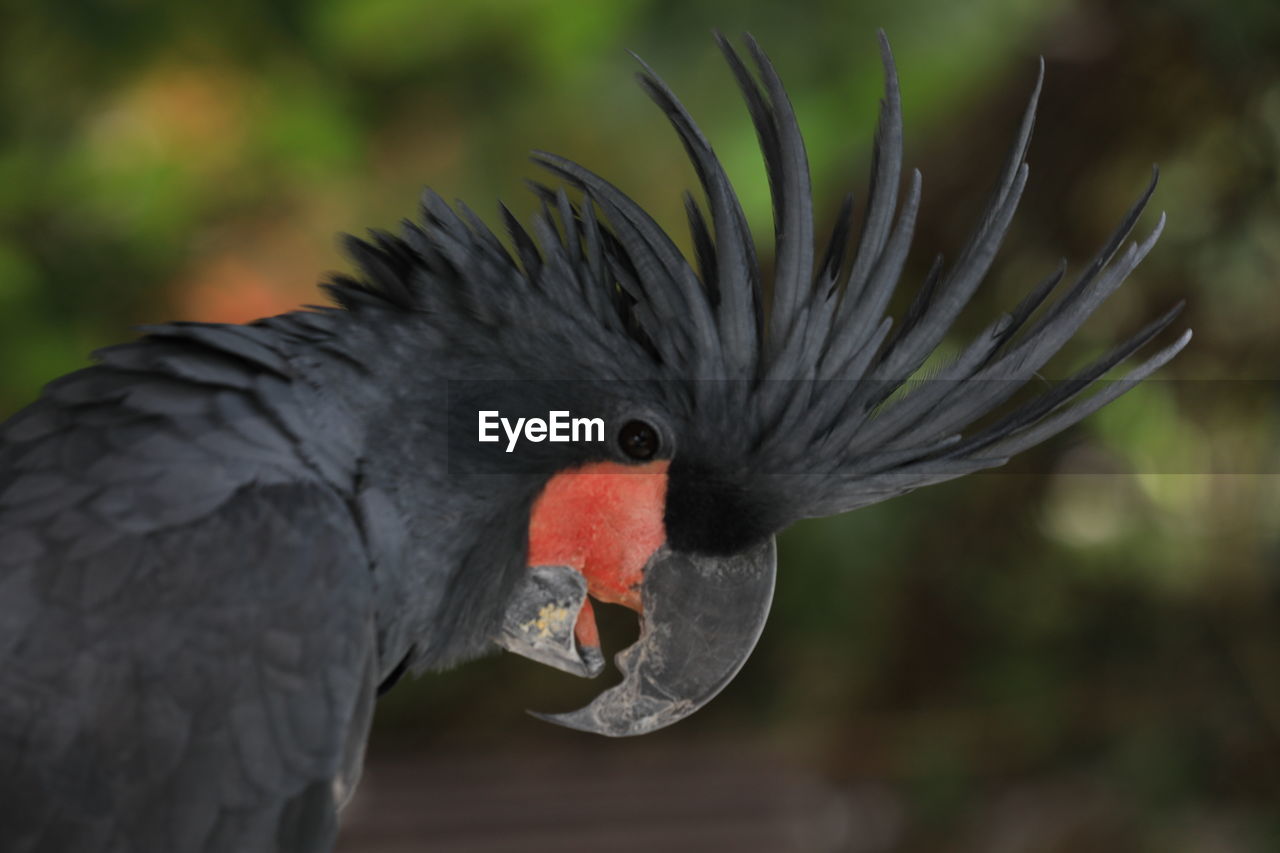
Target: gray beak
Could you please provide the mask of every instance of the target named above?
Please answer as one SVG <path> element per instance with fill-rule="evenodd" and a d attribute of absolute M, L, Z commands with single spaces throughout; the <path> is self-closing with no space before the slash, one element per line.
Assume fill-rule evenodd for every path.
<path fill-rule="evenodd" d="M 600 674 L 604 666 L 603 656 L 598 648 L 582 647 L 576 642 L 574 631 L 576 619 L 587 598 L 587 581 L 578 571 L 566 566 L 533 566 L 529 570 L 513 593 L 505 614 L 501 632 L 494 642 L 509 651 L 580 677 L 593 678 Z"/>
<path fill-rule="evenodd" d="M 776 574 L 776 546 L 774 539 L 734 557 L 707 557 L 673 553 L 664 546 L 656 552 L 643 573 L 641 634 L 637 642 L 617 655 L 616 661 L 624 681 L 600 694 L 586 707 L 563 714 L 533 714 L 540 719 L 571 728 L 617 737 L 645 734 L 683 719 L 710 701 L 732 680 L 754 649 L 770 609 Z M 571 643 L 573 619 L 567 623 Z"/>

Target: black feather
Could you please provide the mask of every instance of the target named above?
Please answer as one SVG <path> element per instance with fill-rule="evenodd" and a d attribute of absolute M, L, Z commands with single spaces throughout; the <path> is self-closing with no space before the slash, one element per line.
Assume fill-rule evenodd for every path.
<path fill-rule="evenodd" d="M 427 290 L 466 291 L 470 315 L 495 328 L 550 324 L 553 315 L 584 330 L 591 343 L 573 364 L 528 362 L 529 374 L 588 377 L 608 362 L 614 375 L 658 380 L 655 406 L 672 417 L 680 454 L 697 458 L 696 471 L 737 467 L 730 479 L 770 493 L 791 517 L 833 513 L 964 472 L 1000 464 L 1013 452 L 1077 421 L 1171 358 L 1186 342 L 1185 334 L 1139 365 L 1131 375 L 1070 406 L 1115 366 L 1134 355 L 1174 319 L 1171 312 L 1068 381 L 1036 394 L 993 422 L 988 417 L 1018 393 L 1132 271 L 1154 244 L 1161 225 L 1139 245 L 1121 248 L 1155 187 L 1154 178 L 1104 246 L 1063 295 L 1045 305 L 1065 273 L 1060 266 L 925 381 L 906 386 L 940 345 L 990 269 L 1029 178 L 1026 160 L 1044 74 L 1043 61 L 997 182 L 965 245 L 948 267 L 938 255 L 897 330 L 885 312 L 908 257 L 923 181 L 916 170 L 900 196 L 903 161 L 902 97 L 888 40 L 879 36 L 886 83 L 874 142 L 867 205 L 854 242 L 852 200 L 846 196 L 824 248 L 817 252 L 809 167 L 797 118 L 774 66 L 752 38 L 745 39 L 748 61 L 719 33 L 715 37 L 746 104 L 760 144 L 773 201 L 776 244 L 773 283 L 764 287 L 759 259 L 740 203 L 707 139 L 671 89 L 643 61 L 638 81 L 667 117 L 694 166 L 706 203 L 684 196 L 696 263 L 691 263 L 641 205 L 598 174 L 562 157 L 538 152 L 534 160 L 584 194 L 576 204 L 562 190 L 534 184 L 544 206 L 529 232 L 503 212 L 529 291 L 496 273 L 514 265 L 506 250 L 468 210 L 463 221 L 433 194 L 425 197 L 426 226 L 408 241 L 420 261 L 413 298 L 418 307 L 448 303 L 450 297 Z M 387 265 L 405 256 L 382 243 L 354 297 L 345 281 L 334 284 L 344 302 L 359 310 L 371 292 L 397 303 L 398 291 L 380 282 Z M 449 258 L 454 280 L 439 275 L 437 257 Z"/>

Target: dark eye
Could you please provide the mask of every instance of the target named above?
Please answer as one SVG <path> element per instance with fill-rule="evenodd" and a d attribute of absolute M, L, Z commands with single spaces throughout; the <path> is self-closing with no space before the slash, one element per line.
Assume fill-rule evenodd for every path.
<path fill-rule="evenodd" d="M 661 442 L 657 430 L 648 423 L 638 420 L 632 420 L 623 425 L 619 433 L 619 444 L 624 454 L 632 459 L 640 461 L 648 460 L 654 457 L 659 451 Z"/>

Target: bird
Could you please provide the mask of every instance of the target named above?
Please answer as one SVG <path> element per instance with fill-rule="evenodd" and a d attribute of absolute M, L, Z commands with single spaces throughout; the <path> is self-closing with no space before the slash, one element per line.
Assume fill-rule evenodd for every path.
<path fill-rule="evenodd" d="M 986 206 L 954 261 L 935 261 L 900 320 L 887 313 L 909 254 L 922 192 L 920 171 L 904 171 L 901 95 L 893 55 L 880 32 L 884 80 L 865 206 L 856 228 L 853 196 L 846 196 L 827 239 L 819 240 L 804 137 L 778 72 L 756 40 L 715 37 L 756 131 L 772 198 L 775 240 L 769 276 L 722 162 L 675 92 L 642 60 L 637 80 L 671 125 L 696 173 L 701 195 L 685 194 L 691 254 L 630 196 L 593 170 L 549 152 L 532 155 L 548 177 L 531 185 L 540 207 L 525 223 L 501 206 L 505 242 L 469 207 L 424 190 L 419 219 L 344 242 L 356 267 L 323 283 L 333 301 L 244 324 L 179 322 L 143 327 L 138 339 L 97 351 L 93 365 L 55 380 L 0 428 L 0 832 L 8 851 L 320 852 L 332 849 L 342 807 L 356 787 L 376 699 L 402 676 L 446 669 L 503 649 L 587 678 L 604 666 L 592 602 L 619 603 L 640 613 L 639 638 L 616 656 L 622 679 L 579 710 L 541 716 L 553 723 L 614 737 L 644 734 L 693 714 L 735 677 L 763 629 L 774 587 L 777 533 L 800 519 L 836 515 L 1003 463 L 1104 407 L 1168 362 L 1189 343 L 1190 329 L 1157 346 L 1180 313 L 1180 302 L 1062 382 L 1042 382 L 1040 371 L 1151 251 L 1163 226 L 1129 239 L 1155 188 L 1155 176 L 1090 262 L 1070 279 L 1061 264 L 964 345 L 938 350 L 991 267 L 1028 179 L 1028 153 L 1044 62 Z M 1135 361 L 1122 379 L 1103 381 L 1117 366 Z"/>

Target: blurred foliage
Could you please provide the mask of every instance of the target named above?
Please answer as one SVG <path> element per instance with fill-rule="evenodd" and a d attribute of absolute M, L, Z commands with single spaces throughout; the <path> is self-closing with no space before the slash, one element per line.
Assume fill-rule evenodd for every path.
<path fill-rule="evenodd" d="M 895 850 L 997 849 L 1001 795 L 1021 791 L 1037 821 L 1030 845 L 1003 850 L 1267 850 L 1280 848 L 1280 449 L 1275 385 L 1280 361 L 1280 15 L 1272 0 L 1212 4 L 1204 0 L 975 0 L 965 3 L 805 0 L 753 10 L 730 2 L 495 0 L 455 3 L 390 0 L 197 4 L 72 0 L 35 4 L 7 0 L 0 48 L 0 414 L 17 410 L 48 379 L 84 364 L 89 350 L 126 337 L 132 325 L 178 318 L 238 322 L 319 300 L 313 284 L 325 270 L 344 266 L 332 234 L 392 224 L 412 212 L 419 184 L 467 201 L 494 222 L 497 197 L 528 213 L 528 149 L 554 149 L 607 174 L 680 234 L 680 193 L 694 178 L 670 132 L 630 79 L 632 48 L 663 74 L 701 120 L 739 187 L 763 246 L 771 235 L 768 198 L 752 131 L 707 31 L 754 31 L 781 68 L 808 136 L 820 214 L 832 215 L 846 187 L 861 194 L 880 78 L 873 30 L 889 30 L 903 78 L 909 161 L 925 171 L 925 204 L 909 279 L 918 281 L 936 249 L 954 255 L 980 207 L 1044 54 L 1048 66 L 1026 201 L 996 269 L 969 313 L 970 330 L 1012 303 L 1063 255 L 1080 268 L 1140 190 L 1153 160 L 1163 168 L 1156 204 L 1170 219 L 1158 249 L 1053 369 L 1059 375 L 1181 297 L 1197 337 L 1169 371 L 1067 436 L 998 473 L 967 478 L 841 518 L 804 523 L 782 537 L 782 581 L 771 624 L 753 660 L 720 700 L 685 724 L 650 737 L 678 741 L 727 732 L 772 739 L 837 784 L 883 781 L 909 815 Z M 522 707 L 564 707 L 598 689 L 512 659 L 497 658 L 400 688 L 383 703 L 379 744 L 485 743 L 575 737 L 521 719 Z"/>

